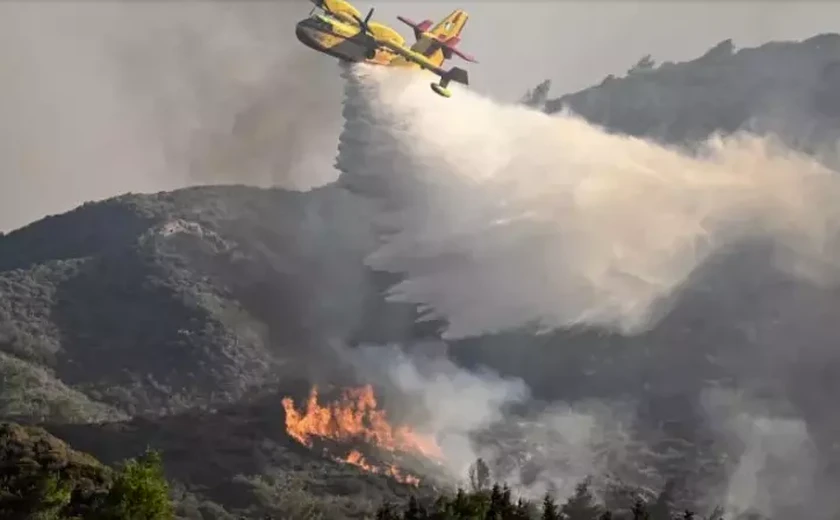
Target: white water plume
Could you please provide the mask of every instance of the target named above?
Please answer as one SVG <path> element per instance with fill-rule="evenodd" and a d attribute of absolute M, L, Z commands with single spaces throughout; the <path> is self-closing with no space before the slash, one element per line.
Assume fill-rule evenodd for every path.
<path fill-rule="evenodd" d="M 552 116 L 517 105 L 502 105 L 455 86 L 450 100 L 433 95 L 428 85 L 432 75 L 358 67 L 349 87 L 346 113 L 351 112 L 338 161 L 347 182 L 386 198 L 389 210 L 381 220 L 391 233 L 367 262 L 375 269 L 404 273 L 406 279 L 391 289 L 390 300 L 418 303 L 427 310 L 426 318 L 446 318 L 446 337 L 455 338 L 526 326 L 553 329 L 580 324 L 612 328 L 628 334 L 643 331 L 652 325 L 658 310 L 708 257 L 741 240 L 768 239 L 775 245 L 781 265 L 798 274 L 834 278 L 838 258 L 835 235 L 840 223 L 840 184 L 834 171 L 769 139 L 744 134 L 710 139 L 694 155 L 641 139 L 611 134 L 569 114 Z"/>

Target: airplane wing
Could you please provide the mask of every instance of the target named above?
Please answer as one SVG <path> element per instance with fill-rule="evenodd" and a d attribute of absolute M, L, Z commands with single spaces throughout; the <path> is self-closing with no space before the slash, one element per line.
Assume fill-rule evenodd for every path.
<path fill-rule="evenodd" d="M 310 0 L 311 3 L 315 4 L 316 8 L 319 8 L 333 16 L 338 16 L 348 21 L 354 20 L 358 23 L 361 19 L 361 13 L 348 0 Z"/>
<path fill-rule="evenodd" d="M 426 60 L 422 57 L 418 57 L 417 53 L 408 48 L 405 47 L 386 40 L 378 40 L 377 43 L 382 46 L 421 66 L 421 67 L 431 71 L 439 75 L 442 75 L 446 73 L 445 69 L 436 66 Z"/>
<path fill-rule="evenodd" d="M 441 77 L 443 87 L 451 80 L 468 86 L 468 72 L 458 67 L 453 67 L 447 70 L 437 66 L 420 57 L 413 51 L 405 47 L 389 41 L 377 41 L 381 46 L 385 47 L 394 52 L 430 71 Z"/>

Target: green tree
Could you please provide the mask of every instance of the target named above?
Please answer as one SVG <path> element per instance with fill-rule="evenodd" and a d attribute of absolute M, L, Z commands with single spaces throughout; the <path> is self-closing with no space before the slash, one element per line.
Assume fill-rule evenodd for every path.
<path fill-rule="evenodd" d="M 474 505 L 471 499 L 464 490 L 459 488 L 450 506 L 453 513 L 457 518 L 468 518 L 470 514 L 478 513 L 474 509 Z"/>
<path fill-rule="evenodd" d="M 452 511 L 456 518 L 466 520 L 484 520 L 490 508 L 490 494 L 485 491 L 476 491 L 471 493 L 467 493 L 463 490 L 459 489 L 452 503 Z"/>
<path fill-rule="evenodd" d="M 515 520 L 531 520 L 535 513 L 531 503 L 528 501 L 521 498 L 517 502 L 512 517 Z"/>
<path fill-rule="evenodd" d="M 628 70 L 628 74 L 630 75 L 641 72 L 650 71 L 655 68 L 655 60 L 653 60 L 649 54 L 640 59 L 635 65 Z"/>
<path fill-rule="evenodd" d="M 673 508 L 676 485 L 673 480 L 668 480 L 663 489 L 657 497 L 654 503 L 650 506 L 649 511 L 651 520 L 671 520 L 673 514 L 674 506 Z"/>
<path fill-rule="evenodd" d="M 543 500 L 542 513 L 541 520 L 560 520 L 561 516 L 557 504 L 550 494 L 546 494 Z"/>
<path fill-rule="evenodd" d="M 631 510 L 633 520 L 650 520 L 650 515 L 644 502 L 640 497 L 635 502 Z"/>
<path fill-rule="evenodd" d="M 17 479 L 11 486 L 4 485 L 0 492 L 0 518 L 28 520 L 56 520 L 68 517 L 63 512 L 71 501 L 72 490 L 68 484 L 61 479 L 59 475 L 52 473 L 41 473 Z M 4 479 L 4 484 L 11 479 Z"/>
<path fill-rule="evenodd" d="M 454 513 L 454 501 L 445 495 L 441 495 L 435 502 L 433 509 L 433 513 L 429 516 L 429 520 L 459 520 L 462 518 Z"/>
<path fill-rule="evenodd" d="M 32 520 L 56 520 L 67 517 L 61 513 L 71 503 L 72 489 L 66 482 L 62 482 L 58 476 L 54 474 L 50 474 L 44 479 L 39 487 L 37 495 L 38 506 L 31 516 Z"/>
<path fill-rule="evenodd" d="M 385 503 L 380 506 L 381 507 L 377 510 L 375 520 L 401 520 L 401 516 L 396 510 L 393 504 L 389 503 Z"/>
<path fill-rule="evenodd" d="M 424 520 L 428 517 L 427 513 L 414 496 L 411 496 L 408 505 L 407 509 L 403 516 L 403 520 Z"/>
<path fill-rule="evenodd" d="M 601 514 L 601 510 L 589 488 L 591 484 L 591 479 L 587 478 L 576 486 L 575 492 L 561 508 L 561 512 L 564 518 L 568 518 L 572 520 L 598 520 Z"/>
<path fill-rule="evenodd" d="M 491 489 L 490 498 L 490 505 L 489 509 L 485 515 L 485 520 L 502 520 L 503 516 L 503 495 L 500 487 L 498 484 L 494 484 Z"/>
<path fill-rule="evenodd" d="M 476 492 L 488 489 L 490 486 L 490 469 L 483 459 L 478 458 L 469 469 L 469 480 L 472 492 Z"/>
<path fill-rule="evenodd" d="M 169 520 L 174 518 L 174 511 L 169 495 L 169 485 L 164 474 L 161 456 L 157 451 L 147 451 L 144 455 L 136 459 L 131 459 L 125 462 L 115 476 L 114 481 L 104 502 L 101 515 L 102 519 L 127 520 Z"/>
<path fill-rule="evenodd" d="M 548 96 L 551 85 L 551 80 L 545 80 L 534 88 L 533 90 L 529 90 L 521 99 L 520 102 L 525 105 L 534 108 L 540 109 L 544 106 Z"/>

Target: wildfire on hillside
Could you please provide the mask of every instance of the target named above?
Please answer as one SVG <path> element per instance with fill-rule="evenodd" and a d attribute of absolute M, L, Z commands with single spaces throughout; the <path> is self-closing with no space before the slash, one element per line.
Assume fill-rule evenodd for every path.
<path fill-rule="evenodd" d="M 318 386 L 312 388 L 304 412 L 295 410 L 293 399 L 287 397 L 282 400 L 286 415 L 286 430 L 289 435 L 305 446 L 312 447 L 314 438 L 327 439 L 340 443 L 364 442 L 378 449 L 393 453 L 398 452 L 422 455 L 432 459 L 439 459 L 443 454 L 433 438 L 415 432 L 407 426 L 391 426 L 384 410 L 377 410 L 377 402 L 371 384 L 357 388 L 345 389 L 338 401 L 321 405 L 318 401 Z M 330 455 L 333 459 L 359 467 L 368 472 L 388 475 L 401 482 L 413 485 L 420 483 L 416 476 L 404 474 L 394 465 L 377 466 L 371 463 L 356 449 L 341 457 Z"/>

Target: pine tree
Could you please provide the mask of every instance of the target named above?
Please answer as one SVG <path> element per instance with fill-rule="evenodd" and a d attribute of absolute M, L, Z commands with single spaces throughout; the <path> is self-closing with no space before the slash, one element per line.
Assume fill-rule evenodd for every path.
<path fill-rule="evenodd" d="M 531 503 L 521 498 L 519 498 L 515 507 L 512 517 L 515 520 L 531 520 L 532 516 L 532 510 Z"/>
<path fill-rule="evenodd" d="M 462 517 L 455 514 L 454 509 L 454 501 L 443 495 L 437 498 L 433 507 L 433 512 L 428 517 L 429 520 L 460 520 Z"/>
<path fill-rule="evenodd" d="M 632 507 L 631 512 L 633 516 L 633 520 L 650 520 L 650 515 L 647 510 L 646 506 L 644 502 L 641 498 L 638 498 Z"/>
<path fill-rule="evenodd" d="M 428 515 L 424 508 L 420 505 L 415 496 L 411 496 L 409 500 L 408 506 L 403 516 L 403 520 L 425 520 Z"/>
<path fill-rule="evenodd" d="M 490 479 L 490 472 L 489 467 L 482 458 L 478 458 L 474 464 L 469 468 L 469 478 L 471 489 L 474 492 L 482 491 L 489 487 Z"/>
<path fill-rule="evenodd" d="M 601 513 L 601 509 L 597 503 L 589 488 L 592 479 L 587 478 L 576 486 L 575 492 L 561 508 L 561 512 L 565 518 L 572 520 L 598 520 Z"/>
<path fill-rule="evenodd" d="M 553 498 L 548 494 L 546 494 L 543 501 L 542 513 L 541 520 L 561 520 L 561 515 L 557 505 Z"/>
<path fill-rule="evenodd" d="M 483 519 L 489 509 L 490 501 L 488 495 L 483 492 L 477 492 L 469 494 L 459 488 L 457 493 L 454 499 L 451 503 L 451 509 L 456 518 L 463 519 L 478 520 Z"/>
<path fill-rule="evenodd" d="M 501 508 L 502 517 L 507 520 L 507 519 L 512 518 L 515 513 L 515 506 L 512 499 L 512 491 L 509 486 L 506 484 L 502 487 Z"/>
<path fill-rule="evenodd" d="M 651 520 L 671 520 L 672 516 L 674 498 L 676 487 L 675 481 L 669 480 L 665 485 L 663 489 L 649 509 L 649 513 Z"/>
<path fill-rule="evenodd" d="M 520 102 L 527 106 L 540 109 L 544 106 L 548 96 L 551 85 L 551 80 L 545 80 L 532 90 L 530 90 L 521 98 Z"/>
<path fill-rule="evenodd" d="M 490 495 L 490 506 L 485 516 L 485 520 L 504 520 L 504 495 L 501 488 L 498 484 L 493 484 Z"/>
<path fill-rule="evenodd" d="M 399 514 L 395 510 L 394 506 L 390 503 L 386 502 L 380 506 L 376 513 L 375 520 L 401 520 Z"/>

